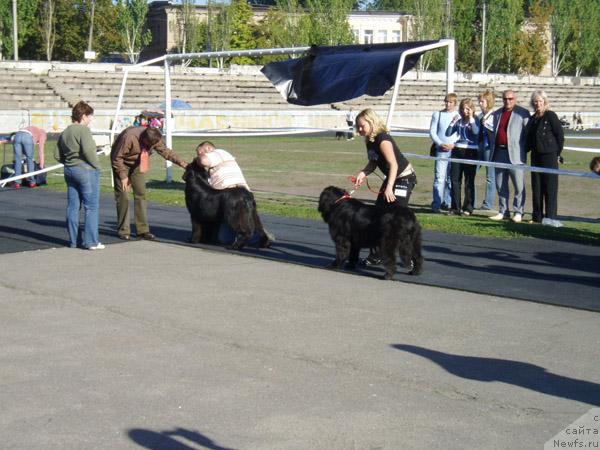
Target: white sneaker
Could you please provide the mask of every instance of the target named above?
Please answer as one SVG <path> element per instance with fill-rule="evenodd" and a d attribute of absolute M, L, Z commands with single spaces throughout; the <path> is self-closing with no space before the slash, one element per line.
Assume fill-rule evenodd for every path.
<path fill-rule="evenodd" d="M 92 246 L 88 247 L 88 250 L 101 250 L 105 249 L 105 245 L 99 242 L 99 243 L 94 246 Z"/>
<path fill-rule="evenodd" d="M 504 219 L 504 215 L 503 213 L 499 213 L 495 215 L 489 217 L 490 219 L 496 221 L 500 221 Z"/>
<path fill-rule="evenodd" d="M 559 228 L 557 227 L 562 227 L 563 225 L 560 221 L 552 219 L 546 218 L 545 217 L 542 221 L 543 226 L 544 225 Z"/>
<path fill-rule="evenodd" d="M 518 213 L 515 213 L 512 218 L 512 221 L 516 223 L 520 223 L 522 220 L 522 214 Z"/>

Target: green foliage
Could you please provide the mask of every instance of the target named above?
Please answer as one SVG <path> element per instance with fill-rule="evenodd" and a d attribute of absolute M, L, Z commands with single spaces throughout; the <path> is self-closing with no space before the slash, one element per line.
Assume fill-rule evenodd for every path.
<path fill-rule="evenodd" d="M 551 4 L 549 1 L 547 5 L 551 10 L 550 20 L 551 30 L 552 62 L 552 72 L 553 76 L 557 76 L 564 70 L 572 51 L 572 41 L 574 33 L 575 19 L 574 11 L 572 7 L 572 0 L 553 0 Z"/>
<path fill-rule="evenodd" d="M 87 47 L 87 38 L 89 31 L 89 12 L 85 1 L 74 2 L 67 0 L 57 0 L 56 13 L 57 18 L 56 27 L 56 41 L 53 53 L 53 59 L 64 61 L 82 61 L 84 52 Z"/>
<path fill-rule="evenodd" d="M 143 47 L 149 44 L 151 40 L 151 32 L 146 27 L 146 19 L 148 11 L 148 4 L 146 0 L 118 0 L 116 5 L 117 11 L 117 23 L 119 33 L 125 43 L 125 48 L 129 58 L 132 63 L 136 63 L 139 59 L 139 55 Z"/>
<path fill-rule="evenodd" d="M 302 27 L 308 29 L 308 37 L 310 45 L 336 45 L 352 43 L 354 40 L 354 35 L 348 23 L 347 17 L 353 5 L 353 0 L 307 0 L 307 15 L 302 17 L 301 21 Z"/>
<path fill-rule="evenodd" d="M 305 13 L 299 4 L 297 0 L 277 0 L 277 7 L 268 10 L 265 18 L 257 29 L 257 46 L 260 48 L 286 48 L 309 45 L 309 40 L 307 29 L 303 26 Z M 277 56 L 266 56 L 259 59 L 259 63 L 267 63 L 271 61 L 286 59 L 288 55 L 281 55 Z"/>
<path fill-rule="evenodd" d="M 534 0 L 530 8 L 530 17 L 525 29 L 519 32 L 519 37 L 517 41 L 516 54 L 517 66 L 522 71 L 528 74 L 538 75 L 541 72 L 547 61 L 546 52 L 547 45 L 546 34 L 546 29 L 549 21 L 550 11 L 546 6 L 544 0 Z"/>
<path fill-rule="evenodd" d="M 573 0 L 571 5 L 573 9 L 575 19 L 574 24 L 574 38 L 572 42 L 573 48 L 575 71 L 575 76 L 580 76 L 584 74 L 593 75 L 597 75 L 600 68 L 600 5 L 598 1 L 592 2 L 580 0 Z"/>
<path fill-rule="evenodd" d="M 256 48 L 256 43 L 254 37 L 254 27 L 251 25 L 253 16 L 253 12 L 251 7 L 246 0 L 233 0 L 230 7 L 230 22 L 231 26 L 230 43 L 230 49 L 235 50 L 244 50 Z M 230 62 L 234 64 L 253 64 L 253 60 L 248 57 L 234 57 Z"/>
<path fill-rule="evenodd" d="M 486 33 L 486 52 L 485 59 L 487 65 L 485 69 L 486 73 L 490 71 L 502 73 L 514 73 L 518 67 L 516 56 L 516 49 L 519 37 L 524 18 L 523 0 L 496 0 L 488 3 L 488 23 Z"/>
<path fill-rule="evenodd" d="M 454 38 L 456 42 L 457 60 L 457 69 L 465 72 L 470 72 L 477 71 L 480 54 L 479 33 L 481 32 L 478 21 L 478 9 L 477 0 L 454 0 L 452 4 L 452 23 L 450 37 Z"/>
<path fill-rule="evenodd" d="M 38 4 L 40 0 L 19 0 L 17 11 L 18 45 L 19 49 L 35 36 L 39 34 L 37 27 L 36 13 L 38 8 Z M 14 58 L 13 19 L 12 0 L 0 0 L 0 56 L 3 58 Z M 19 59 L 26 59 L 28 55 L 19 51 Z"/>

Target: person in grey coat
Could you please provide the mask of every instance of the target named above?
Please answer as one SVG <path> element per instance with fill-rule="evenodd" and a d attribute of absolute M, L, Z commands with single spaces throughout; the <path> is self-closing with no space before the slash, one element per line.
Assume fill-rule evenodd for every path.
<path fill-rule="evenodd" d="M 511 164 L 516 166 L 525 164 L 527 160 L 526 151 L 527 134 L 526 129 L 530 116 L 529 110 L 517 105 L 517 95 L 511 90 L 505 90 L 502 95 L 503 107 L 494 112 L 494 124 L 492 162 Z M 499 213 L 489 218 L 498 221 L 510 217 L 510 212 L 508 204 L 509 198 L 509 178 L 512 183 L 514 190 L 514 196 L 513 205 L 514 213 L 512 220 L 518 223 L 522 221 L 526 196 L 524 171 L 516 168 L 507 169 L 495 167 L 496 184 L 499 200 Z"/>

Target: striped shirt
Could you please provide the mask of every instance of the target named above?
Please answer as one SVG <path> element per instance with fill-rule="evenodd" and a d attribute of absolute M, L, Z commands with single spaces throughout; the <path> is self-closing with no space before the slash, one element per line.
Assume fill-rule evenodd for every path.
<path fill-rule="evenodd" d="M 243 187 L 250 190 L 240 168 L 232 155 L 226 151 L 221 149 L 216 149 L 213 151 L 205 153 L 205 157 L 209 160 L 209 166 L 210 182 L 213 188 L 218 189 L 224 189 L 234 187 Z"/>

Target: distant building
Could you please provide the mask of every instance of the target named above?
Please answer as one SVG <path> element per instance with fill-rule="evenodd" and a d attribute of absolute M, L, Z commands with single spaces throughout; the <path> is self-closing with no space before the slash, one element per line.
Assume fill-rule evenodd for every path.
<path fill-rule="evenodd" d="M 360 44 L 383 43 L 403 42 L 408 40 L 411 15 L 401 13 L 375 11 L 352 11 L 347 18 L 355 36 L 355 42 Z M 176 34 L 177 12 L 181 6 L 167 1 L 155 1 L 149 4 L 149 8 L 147 21 L 148 27 L 152 33 L 152 43 L 142 52 L 141 61 L 161 56 L 176 51 Z M 250 3 L 254 12 L 254 20 L 258 22 L 263 20 L 270 5 L 270 0 L 251 0 Z M 196 14 L 200 20 L 206 21 L 208 16 L 208 9 L 206 5 L 197 5 Z"/>

